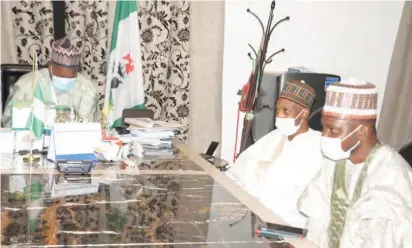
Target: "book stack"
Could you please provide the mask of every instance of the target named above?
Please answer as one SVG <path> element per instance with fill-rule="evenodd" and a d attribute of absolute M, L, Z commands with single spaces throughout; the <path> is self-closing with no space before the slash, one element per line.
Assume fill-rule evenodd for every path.
<path fill-rule="evenodd" d="M 155 121 L 149 118 L 126 118 L 125 122 L 130 125 L 129 129 L 133 137 L 133 140 L 135 140 L 141 145 L 143 149 L 143 153 L 145 157 L 159 157 L 172 156 L 174 155 L 174 151 L 172 143 L 175 136 L 175 131 L 182 126 L 178 123 L 173 123 L 161 121 Z"/>

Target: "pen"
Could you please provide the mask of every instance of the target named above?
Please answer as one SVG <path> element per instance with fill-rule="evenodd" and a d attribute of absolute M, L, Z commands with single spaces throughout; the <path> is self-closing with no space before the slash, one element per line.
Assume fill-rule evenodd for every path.
<path fill-rule="evenodd" d="M 261 237 L 273 238 L 277 238 L 281 237 L 297 239 L 302 238 L 302 236 L 300 235 L 292 234 L 281 230 L 277 230 L 262 228 L 260 228 L 256 230 L 256 234 L 259 235 L 263 236 Z"/>

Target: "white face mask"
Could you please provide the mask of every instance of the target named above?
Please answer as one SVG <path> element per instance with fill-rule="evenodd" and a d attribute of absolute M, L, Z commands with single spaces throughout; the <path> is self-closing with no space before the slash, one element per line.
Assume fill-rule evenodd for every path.
<path fill-rule="evenodd" d="M 303 113 L 304 109 L 294 118 L 282 118 L 276 117 L 276 126 L 280 133 L 285 136 L 289 136 L 295 134 L 300 127 L 303 120 L 298 124 L 300 125 L 295 125 L 295 120 Z"/>
<path fill-rule="evenodd" d="M 342 143 L 344 140 L 352 135 L 362 127 L 362 125 L 360 125 L 353 131 L 348 135 L 342 139 L 341 138 L 321 137 L 321 149 L 323 154 L 328 158 L 335 161 L 346 159 L 350 157 L 351 151 L 358 147 L 360 143 L 360 141 L 359 141 L 352 147 L 346 151 L 345 152 L 342 148 Z"/>
<path fill-rule="evenodd" d="M 73 89 L 76 81 L 76 78 L 65 78 L 56 76 L 51 73 L 52 75 L 52 83 L 55 89 L 59 91 L 69 91 Z M 51 70 L 52 72 L 52 68 L 51 66 Z"/>

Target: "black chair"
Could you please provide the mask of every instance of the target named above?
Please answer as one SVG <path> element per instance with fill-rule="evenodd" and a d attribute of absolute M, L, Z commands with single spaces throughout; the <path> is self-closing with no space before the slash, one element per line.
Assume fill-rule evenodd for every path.
<path fill-rule="evenodd" d="M 2 111 L 3 113 L 6 106 L 6 102 L 8 97 L 12 91 L 13 86 L 21 76 L 27 73 L 32 71 L 32 65 L 28 64 L 2 64 L 0 73 L 1 77 L 1 93 L 2 107 Z M 39 65 L 39 69 L 45 68 L 45 66 L 43 66 Z"/>
<path fill-rule="evenodd" d="M 412 167 L 412 142 L 404 146 L 400 149 L 399 153 Z"/>
<path fill-rule="evenodd" d="M 310 115 L 308 119 L 309 125 L 313 130 L 319 131 L 321 132 L 322 130 L 321 119 L 322 113 L 322 109 L 324 108 L 319 108 Z"/>

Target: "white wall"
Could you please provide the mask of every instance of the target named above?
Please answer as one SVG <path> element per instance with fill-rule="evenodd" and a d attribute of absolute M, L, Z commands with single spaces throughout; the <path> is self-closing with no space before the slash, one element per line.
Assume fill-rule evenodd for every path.
<path fill-rule="evenodd" d="M 190 91 L 189 95 L 190 99 L 190 112 L 189 121 L 190 125 L 189 132 L 189 144 L 191 148 L 198 152 L 205 152 L 211 141 L 220 141 L 222 132 L 221 128 L 222 98 L 222 85 L 223 59 L 224 19 L 224 2 L 220 1 L 192 1 L 190 7 Z M 215 153 L 220 155 L 220 149 Z M 213 20 L 208 17 L 214 15 Z"/>
<path fill-rule="evenodd" d="M 374 83 L 379 88 L 379 109 L 382 101 L 388 70 L 404 2 L 400 1 L 359 1 L 310 1 L 277 1 L 275 12 L 275 21 L 288 15 L 292 17 L 288 23 L 279 25 L 273 35 L 268 50 L 268 54 L 284 47 L 287 52 L 276 57 L 274 61 L 266 67 L 266 71 L 276 71 L 292 66 L 304 66 L 313 69 L 318 72 L 334 73 L 346 78 L 351 76 Z M 266 25 L 270 7 L 270 1 L 226 1 L 225 14 L 224 70 L 223 75 L 222 100 L 223 105 L 222 116 L 222 157 L 232 161 L 234 143 L 238 97 L 236 93 L 247 80 L 251 71 L 251 62 L 247 55 L 249 51 L 248 41 L 256 48 L 261 38 L 261 30 L 259 24 L 250 14 L 245 12 L 248 7 L 259 16 Z"/>

